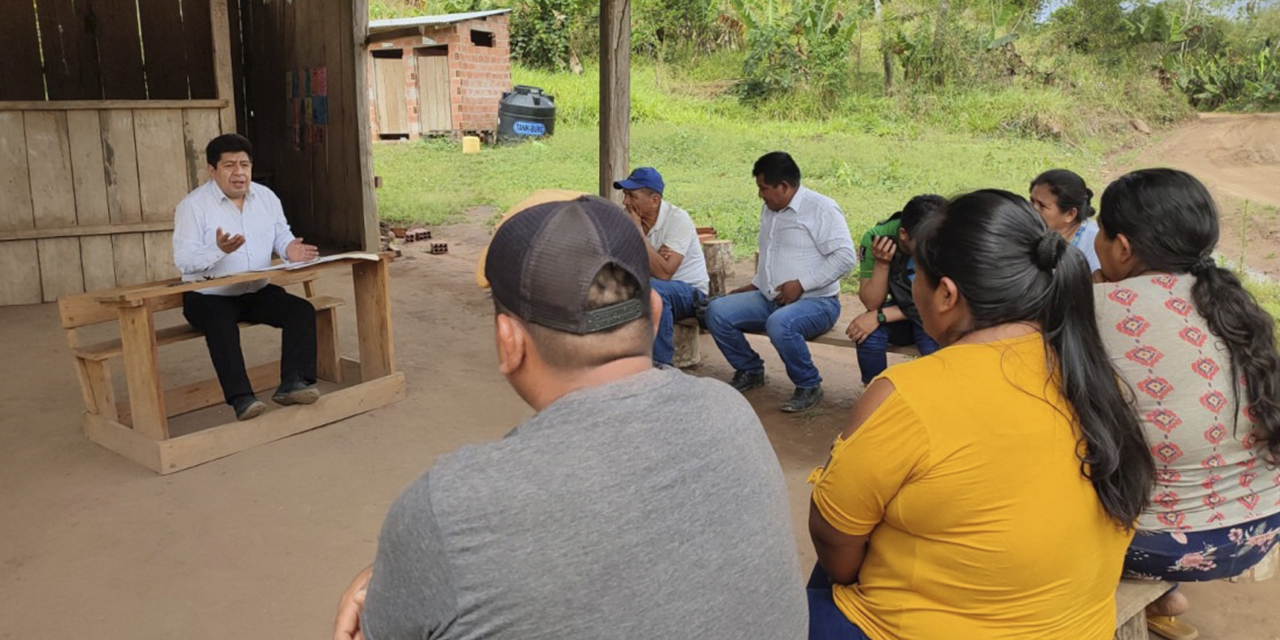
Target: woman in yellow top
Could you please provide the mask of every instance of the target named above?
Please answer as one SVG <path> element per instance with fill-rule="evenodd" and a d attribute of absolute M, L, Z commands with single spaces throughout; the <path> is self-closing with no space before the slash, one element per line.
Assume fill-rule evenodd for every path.
<path fill-rule="evenodd" d="M 936 353 L 890 369 L 872 383 L 853 410 L 850 425 L 834 444 L 828 464 L 816 472 L 809 525 L 820 565 L 810 586 L 811 638 L 932 639 L 1110 639 L 1114 631 L 1114 595 L 1134 523 L 1146 503 L 1155 475 L 1139 421 L 1123 396 L 1096 326 L 1089 270 L 1084 255 L 1046 225 L 1026 201 L 1010 192 L 987 190 L 960 196 L 918 228 L 914 296 L 926 330 L 944 347 Z"/>

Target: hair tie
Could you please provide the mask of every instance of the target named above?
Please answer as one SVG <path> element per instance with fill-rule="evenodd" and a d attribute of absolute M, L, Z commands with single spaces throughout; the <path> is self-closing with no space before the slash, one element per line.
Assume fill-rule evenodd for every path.
<path fill-rule="evenodd" d="M 1063 247 L 1066 243 L 1065 239 L 1056 232 L 1049 230 L 1042 236 L 1037 245 L 1036 252 L 1036 265 L 1043 271 L 1050 272 L 1055 269 L 1061 256 Z"/>
<path fill-rule="evenodd" d="M 1207 254 L 1202 256 L 1199 260 L 1188 268 L 1189 273 L 1197 277 L 1203 275 L 1218 266 L 1212 255 Z"/>

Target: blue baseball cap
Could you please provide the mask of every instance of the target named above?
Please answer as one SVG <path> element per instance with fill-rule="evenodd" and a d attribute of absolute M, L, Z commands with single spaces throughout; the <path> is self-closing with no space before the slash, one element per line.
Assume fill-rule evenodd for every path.
<path fill-rule="evenodd" d="M 664 182 L 660 173 L 655 169 L 651 167 L 639 167 L 632 171 L 626 179 L 614 182 L 612 186 L 616 189 L 623 189 L 628 190 L 642 188 L 648 188 L 662 195 L 664 188 Z"/>

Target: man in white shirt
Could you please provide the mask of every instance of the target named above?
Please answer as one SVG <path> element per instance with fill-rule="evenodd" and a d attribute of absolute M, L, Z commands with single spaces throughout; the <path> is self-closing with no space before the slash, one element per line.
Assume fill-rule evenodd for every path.
<path fill-rule="evenodd" d="M 650 286 L 662 299 L 663 309 L 653 347 L 653 359 L 656 365 L 671 365 L 674 354 L 674 322 L 694 316 L 696 307 L 707 296 L 709 281 L 705 261 L 694 223 L 688 213 L 663 199 L 664 182 L 660 173 L 652 167 L 641 167 L 634 170 L 626 179 L 614 182 L 613 187 L 624 191 L 623 206 L 646 236 L 651 276 Z"/>
<path fill-rule="evenodd" d="M 318 257 L 318 249 L 293 236 L 278 198 L 267 187 L 251 182 L 253 149 L 249 140 L 237 134 L 224 134 L 207 143 L 206 156 L 211 180 L 191 192 L 177 205 L 173 239 L 175 263 L 184 281 L 195 282 L 270 266 L 273 252 L 290 262 L 304 262 Z M 271 399 L 281 405 L 314 403 L 320 397 L 316 382 L 316 331 L 315 310 L 307 300 L 288 294 L 283 288 L 260 280 L 184 293 L 184 317 L 203 332 L 226 402 L 233 407 L 238 420 L 252 419 L 267 409 L 256 397 L 246 372 L 237 322 L 246 321 L 282 328 L 281 384 Z"/>
<path fill-rule="evenodd" d="M 822 335 L 832 328 L 840 315 L 840 279 L 855 266 L 856 254 L 845 216 L 834 200 L 801 186 L 800 169 L 788 153 L 778 151 L 760 157 L 753 168 L 759 195 L 763 202 L 758 240 L 759 259 L 757 272 L 751 284 L 712 301 L 707 309 L 706 324 L 721 351 L 735 370 L 731 385 L 742 391 L 764 386 L 764 363 L 745 338 L 744 332 L 766 332 L 784 363 L 789 377 L 796 387 L 792 397 L 780 407 L 785 412 L 799 412 L 813 407 L 822 399 L 821 376 L 812 361 L 806 340 Z"/>

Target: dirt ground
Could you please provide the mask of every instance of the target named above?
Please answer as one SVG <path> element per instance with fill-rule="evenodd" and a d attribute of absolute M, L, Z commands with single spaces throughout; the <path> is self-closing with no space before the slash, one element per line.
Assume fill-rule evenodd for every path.
<path fill-rule="evenodd" d="M 1280 276 L 1280 130 L 1280 114 L 1203 114 L 1196 120 L 1160 136 L 1154 144 L 1140 152 L 1135 159 L 1115 163 L 1106 177 L 1113 178 L 1128 170 L 1161 166 L 1177 168 L 1192 173 L 1209 187 L 1218 203 L 1224 225 L 1218 251 L 1235 263 L 1242 259 L 1249 268 L 1274 277 Z M 1103 188 L 1093 187 L 1100 200 Z"/>
<path fill-rule="evenodd" d="M 158 476 L 83 439 L 80 428 L 81 398 L 54 304 L 0 308 L 0 341 L 10 354 L 0 366 L 7 384 L 0 388 L 0 626 L 4 639 L 323 638 L 329 633 L 337 596 L 356 572 L 373 559 L 379 525 L 392 499 L 439 456 L 464 444 L 495 440 L 531 413 L 498 375 L 491 342 L 491 302 L 471 281 L 476 255 L 487 238 L 488 211 L 476 211 L 466 223 L 440 229 L 437 235 L 449 241 L 450 253 L 431 257 L 410 244 L 403 259 L 391 265 L 396 361 L 407 377 L 407 398 L 400 403 L 169 476 Z M 791 489 L 796 540 L 804 563 L 814 560 L 806 532 L 808 471 L 826 459 L 827 448 L 860 393 L 853 350 L 816 344 L 814 357 L 824 376 L 828 396 L 819 409 L 798 417 L 776 411 L 791 389 L 767 339 L 752 338 L 768 363 L 769 385 L 748 394 L 774 444 Z M 1280 595 L 1280 580 L 1256 584 L 1212 583 L 1185 587 L 1195 608 L 1187 618 L 1209 639 L 1280 640 L 1274 605 Z M 1220 173 L 1198 172 L 1217 190 L 1241 189 L 1243 196 L 1280 203 L 1274 151 L 1280 121 L 1268 120 L 1272 180 L 1246 181 L 1225 168 Z M 212 375 L 202 343 L 186 343 L 161 350 L 161 367 L 172 385 Z M 244 339 L 250 364 L 274 359 L 279 339 L 268 329 L 252 329 Z M 731 372 L 707 335 L 701 341 L 704 361 L 689 373 L 727 379 Z M 1155 150 L 1184 134 L 1208 143 L 1220 138 L 1215 120 L 1203 120 L 1165 138 Z M 356 356 L 353 310 L 348 305 L 340 313 L 344 356 Z M 323 294 L 350 295 L 350 277 L 334 277 L 321 284 Z M 1193 153 L 1134 166 L 1213 160 L 1212 154 Z M 858 312 L 857 300 L 848 299 L 845 317 Z M 160 323 L 182 321 L 176 313 L 167 311 Z M 1244 135 L 1243 142 L 1264 140 L 1256 133 Z M 118 393 L 123 394 L 122 373 L 116 373 Z M 749 277 L 740 267 L 736 280 Z"/>

